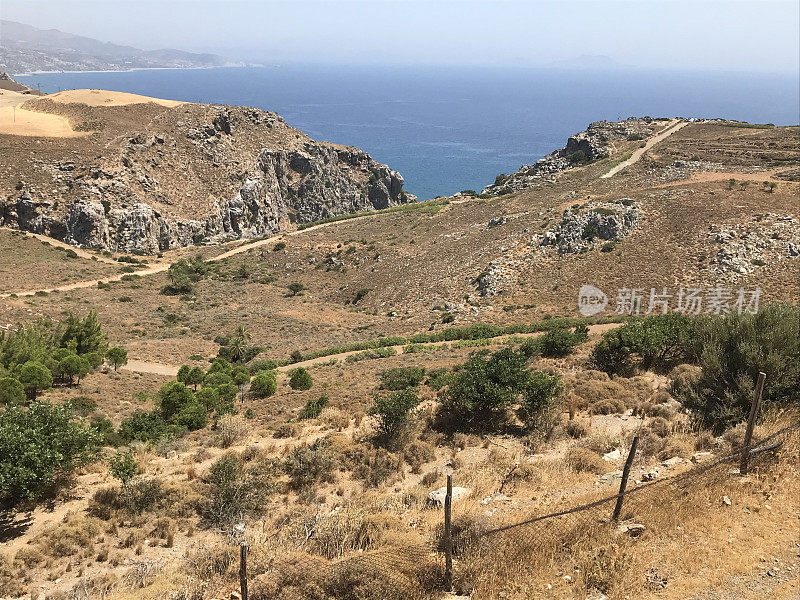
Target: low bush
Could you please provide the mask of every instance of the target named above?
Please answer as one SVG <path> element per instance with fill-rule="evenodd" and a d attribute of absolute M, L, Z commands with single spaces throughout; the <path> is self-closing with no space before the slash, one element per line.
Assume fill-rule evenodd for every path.
<path fill-rule="evenodd" d="M 318 417 L 322 411 L 329 403 L 329 396 L 321 396 L 318 398 L 308 400 L 306 404 L 298 413 L 297 418 L 300 420 L 305 420 Z"/>
<path fill-rule="evenodd" d="M 254 465 L 248 465 L 235 454 L 226 454 L 211 465 L 205 481 L 209 487 L 209 502 L 203 510 L 205 518 L 212 523 L 219 526 L 229 526 L 242 521 L 245 517 L 258 511 L 275 487 L 273 480 L 274 465 L 260 460 Z"/>
<path fill-rule="evenodd" d="M 284 470 L 289 477 L 291 488 L 300 491 L 316 483 L 333 481 L 333 473 L 334 463 L 331 454 L 324 443 L 318 441 L 311 445 L 304 445 L 296 447 L 291 453 L 284 463 Z"/>
<path fill-rule="evenodd" d="M 311 389 L 313 385 L 313 380 L 309 372 L 304 367 L 299 367 L 291 372 L 289 384 L 291 389 L 303 391 Z"/>
<path fill-rule="evenodd" d="M 412 387 L 384 396 L 375 396 L 374 404 L 370 412 L 377 416 L 380 437 L 390 440 L 395 440 L 405 430 L 408 420 L 409 413 L 421 402 Z"/>
<path fill-rule="evenodd" d="M 403 367 L 399 368 L 394 368 L 383 371 L 380 375 L 381 387 L 386 390 L 397 391 L 403 390 L 407 388 L 417 387 L 422 381 L 425 375 L 425 369 L 420 367 Z"/>
<path fill-rule="evenodd" d="M 565 456 L 565 463 L 572 469 L 577 472 L 585 472 L 597 474 L 601 474 L 610 470 L 608 463 L 602 459 L 602 457 L 587 448 L 581 447 L 575 447 L 568 450 Z"/>

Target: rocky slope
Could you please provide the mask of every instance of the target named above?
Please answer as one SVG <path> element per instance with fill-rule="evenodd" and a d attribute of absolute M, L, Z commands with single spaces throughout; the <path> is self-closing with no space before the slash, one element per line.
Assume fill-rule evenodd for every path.
<path fill-rule="evenodd" d="M 0 224 L 44 234 L 72 244 L 115 251 L 154 253 L 187 245 L 261 236 L 284 230 L 293 222 L 302 223 L 343 214 L 383 208 L 415 200 L 403 191 L 403 177 L 359 149 L 316 142 L 286 124 L 279 115 L 247 107 L 189 104 L 163 106 L 150 101 L 107 106 L 102 102 L 71 102 L 76 96 L 52 96 L 26 102 L 24 109 L 66 115 L 76 130 L 88 132 L 86 137 L 42 140 L 20 136 L 2 136 L 18 150 L 5 169 L 0 169 Z M 26 150 L 31 148 L 36 158 L 28 160 Z"/>
<path fill-rule="evenodd" d="M 519 191 L 536 185 L 562 171 L 606 158 L 610 155 L 610 146 L 615 142 L 635 142 L 647 139 L 663 124 L 663 119 L 641 118 L 632 117 L 620 122 L 599 121 L 591 123 L 586 130 L 570 137 L 564 147 L 549 154 L 532 165 L 524 165 L 515 173 L 508 175 L 502 174 L 498 176 L 494 184 L 484 187 L 483 194 L 504 194 Z"/>

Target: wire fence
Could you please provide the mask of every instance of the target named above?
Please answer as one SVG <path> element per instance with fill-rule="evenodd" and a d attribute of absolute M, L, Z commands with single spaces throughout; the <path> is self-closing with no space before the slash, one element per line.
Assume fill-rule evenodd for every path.
<path fill-rule="evenodd" d="M 573 559 L 583 549 L 590 548 L 593 557 L 598 555 L 598 541 L 617 535 L 637 536 L 646 528 L 673 527 L 688 515 L 697 514 L 697 507 L 720 501 L 715 483 L 724 483 L 739 474 L 738 464 L 743 453 L 739 451 L 724 457 L 708 459 L 679 474 L 637 484 L 621 492 L 558 511 L 488 528 L 478 519 L 462 518 L 470 515 L 454 513 L 451 544 L 446 544 L 442 530 L 427 544 L 387 546 L 377 550 L 358 552 L 330 562 L 314 559 L 307 555 L 290 559 L 278 567 L 273 586 L 275 590 L 293 590 L 289 596 L 277 595 L 273 597 L 315 598 L 313 589 L 328 594 L 318 597 L 342 599 L 383 598 L 389 600 L 433 597 L 454 582 L 456 589 L 483 591 L 500 588 L 524 570 L 533 570 L 539 565 L 549 565 L 563 557 Z M 777 449 L 800 430 L 800 424 L 794 424 L 753 442 L 749 453 L 751 466 L 757 469 L 768 464 Z M 455 560 L 452 576 L 445 571 L 445 549 L 450 546 Z M 620 497 L 623 503 L 618 524 L 611 518 Z M 608 554 L 605 571 L 612 572 L 614 557 Z M 583 572 L 584 579 L 604 576 Z M 654 576 L 654 586 L 659 584 L 658 577 Z"/>

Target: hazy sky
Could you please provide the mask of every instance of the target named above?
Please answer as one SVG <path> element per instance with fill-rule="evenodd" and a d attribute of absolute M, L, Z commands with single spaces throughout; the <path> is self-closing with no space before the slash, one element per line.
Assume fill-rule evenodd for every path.
<path fill-rule="evenodd" d="M 572 1 L 362 0 L 285 0 L 280 2 L 248 0 L 0 0 L 1 18 L 149 49 L 164 47 L 220 53 L 228 57 L 271 64 L 292 61 L 315 62 L 516 65 L 546 65 L 584 55 L 604 55 L 624 65 L 711 69 L 798 71 L 800 59 L 800 4 L 795 0 L 704 0 Z"/>

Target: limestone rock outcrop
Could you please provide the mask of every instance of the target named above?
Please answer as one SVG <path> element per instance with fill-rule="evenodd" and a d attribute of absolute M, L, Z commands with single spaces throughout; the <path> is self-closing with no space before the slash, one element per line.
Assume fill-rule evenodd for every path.
<path fill-rule="evenodd" d="M 500 174 L 494 183 L 484 188 L 482 193 L 502 195 L 528 188 L 557 173 L 574 167 L 584 165 L 609 156 L 609 144 L 616 140 L 644 140 L 652 135 L 657 121 L 648 117 L 640 118 L 632 117 L 620 122 L 599 121 L 591 123 L 586 130 L 568 138 L 566 145 L 542 158 L 532 165 L 524 165 L 515 173 L 508 175 Z"/>

